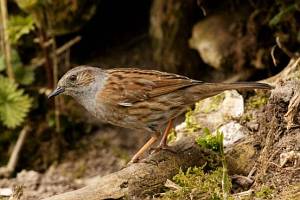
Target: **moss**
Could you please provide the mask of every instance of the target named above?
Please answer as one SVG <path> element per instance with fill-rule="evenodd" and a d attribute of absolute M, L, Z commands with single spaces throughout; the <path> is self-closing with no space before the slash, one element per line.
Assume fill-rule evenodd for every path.
<path fill-rule="evenodd" d="M 208 113 L 218 110 L 222 102 L 224 101 L 225 97 L 225 93 L 221 93 L 221 94 L 216 95 L 210 98 L 210 103 L 204 107 L 201 101 L 197 103 L 196 102 L 195 112 L 199 112 Z"/>
<path fill-rule="evenodd" d="M 253 113 L 246 113 L 244 114 L 243 114 L 240 120 L 242 122 L 249 122 L 255 119 L 255 116 L 254 118 Z"/>
<path fill-rule="evenodd" d="M 197 123 L 193 117 L 193 112 L 190 108 L 186 113 L 185 117 L 186 129 L 187 131 L 191 133 L 195 132 L 201 128 L 202 127 L 198 124 Z"/>
<path fill-rule="evenodd" d="M 173 177 L 173 181 L 179 186 L 176 190 L 172 191 L 168 191 L 163 195 L 162 200 L 171 200 L 176 199 L 180 200 L 189 199 L 205 199 L 205 200 L 209 199 L 214 200 L 223 199 L 222 186 L 222 182 L 223 172 L 222 168 L 217 168 L 216 170 L 205 173 L 202 167 L 194 167 L 189 169 L 184 173 L 181 169 L 178 174 Z M 231 182 L 229 181 L 225 183 L 231 188 Z M 233 199 L 230 195 L 227 199 Z"/>
<path fill-rule="evenodd" d="M 256 153 L 256 150 L 252 143 L 242 143 L 238 144 L 225 155 L 228 164 L 228 168 L 231 174 L 242 174 L 244 175 L 249 173 L 249 171 L 253 168 L 254 162 L 253 164 L 253 159 Z"/>
<path fill-rule="evenodd" d="M 256 95 L 252 96 L 246 100 L 246 106 L 245 104 L 246 110 L 257 109 L 261 107 L 262 106 L 266 105 L 268 101 L 268 96 L 265 94 L 259 94 L 261 95 Z"/>
<path fill-rule="evenodd" d="M 201 146 L 201 147 L 210 149 L 217 152 L 220 152 L 221 149 L 219 149 L 223 147 L 222 146 L 221 144 L 223 140 L 224 139 L 219 137 L 222 137 L 220 132 L 219 131 L 216 135 L 212 135 L 209 129 L 205 128 L 203 129 L 204 135 L 205 136 L 201 136 L 197 138 L 196 139 L 196 143 Z"/>
<path fill-rule="evenodd" d="M 225 94 L 223 93 L 220 94 L 209 98 L 209 101 L 205 101 L 205 103 L 202 101 L 200 101 L 195 104 L 195 108 L 194 111 L 190 109 L 186 112 L 185 122 L 186 124 L 186 130 L 191 133 L 195 132 L 202 128 L 200 124 L 196 121 L 194 117 L 194 113 L 198 113 L 201 112 L 206 114 L 214 111 L 218 110 L 225 97 Z"/>
<path fill-rule="evenodd" d="M 175 129 L 172 129 L 169 134 L 167 140 L 169 143 L 170 143 L 175 141 L 177 136 L 175 135 L 177 135 Z"/>
<path fill-rule="evenodd" d="M 196 142 L 203 148 L 208 148 L 219 153 L 222 158 L 222 163 L 223 167 L 210 166 L 210 163 L 205 164 L 205 168 L 211 169 L 211 171 L 205 172 L 204 167 L 196 167 L 190 168 L 184 173 L 181 169 L 178 174 L 173 177 L 173 180 L 178 186 L 176 190 L 168 191 L 163 195 L 162 199 L 165 200 L 178 199 L 182 200 L 187 199 L 202 199 L 209 200 L 234 199 L 229 193 L 232 186 L 231 181 L 228 175 L 224 154 L 223 147 L 223 134 L 218 131 L 216 135 L 212 135 L 208 128 L 204 129 L 205 135 L 196 139 Z"/>
<path fill-rule="evenodd" d="M 272 199 L 273 197 L 273 188 L 272 190 L 269 186 L 263 185 L 260 189 L 260 190 L 255 193 L 255 195 L 257 198 L 266 199 Z"/>

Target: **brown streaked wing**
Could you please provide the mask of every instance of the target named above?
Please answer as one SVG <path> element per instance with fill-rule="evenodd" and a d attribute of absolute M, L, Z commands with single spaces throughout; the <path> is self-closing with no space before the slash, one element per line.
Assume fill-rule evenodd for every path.
<path fill-rule="evenodd" d="M 145 100 L 150 98 L 155 97 L 169 93 L 182 88 L 201 83 L 200 81 L 196 81 L 188 78 L 184 76 L 152 70 L 145 70 L 125 68 L 126 69 L 117 69 L 107 70 L 108 74 L 108 78 L 106 84 L 104 88 L 98 97 L 103 101 L 109 103 L 115 103 L 124 106 L 131 106 L 132 103 Z"/>

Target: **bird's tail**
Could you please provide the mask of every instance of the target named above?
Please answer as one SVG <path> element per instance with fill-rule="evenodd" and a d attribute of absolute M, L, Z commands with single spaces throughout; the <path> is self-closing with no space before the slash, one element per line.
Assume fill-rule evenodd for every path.
<path fill-rule="evenodd" d="M 270 85 L 265 83 L 251 82 L 245 82 L 225 83 L 206 83 L 204 82 L 193 86 L 188 89 L 189 97 L 193 97 L 189 100 L 194 101 L 196 101 L 210 97 L 220 93 L 226 90 L 239 89 L 244 89 L 248 90 L 257 89 L 269 90 L 274 88 L 274 87 Z"/>
<path fill-rule="evenodd" d="M 206 84 L 208 88 L 211 87 L 215 90 L 219 90 L 221 91 L 235 89 L 260 89 L 269 90 L 274 88 L 274 87 L 270 85 L 265 83 L 251 82 L 236 82 L 234 83 L 204 83 L 205 86 Z"/>

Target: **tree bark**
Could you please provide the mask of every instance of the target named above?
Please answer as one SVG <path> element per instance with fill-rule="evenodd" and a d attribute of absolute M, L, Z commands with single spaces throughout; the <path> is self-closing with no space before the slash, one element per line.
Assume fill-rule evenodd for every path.
<path fill-rule="evenodd" d="M 207 162 L 219 164 L 219 156 L 215 153 L 207 149 L 200 148 L 195 142 L 194 137 L 189 136 L 182 139 L 176 143 L 173 149 L 176 153 L 163 150 L 150 156 L 138 163 L 135 163 L 117 172 L 99 178 L 93 183 L 80 189 L 51 197 L 44 200 L 90 200 L 113 199 L 125 198 L 134 199 L 140 199 L 146 196 L 150 196 L 162 189 L 167 179 L 171 179 L 178 172 L 179 168 L 186 169 L 193 166 L 199 166 L 203 165 Z"/>
<path fill-rule="evenodd" d="M 154 51 L 153 59 L 162 70 L 174 73 L 178 73 L 179 72 L 185 75 L 194 76 L 197 71 L 197 64 L 199 64 L 200 59 L 196 52 L 190 49 L 188 45 L 188 41 L 192 31 L 192 27 L 194 23 L 194 17 L 197 7 L 197 2 L 194 0 L 187 0 L 183 1 L 179 0 L 171 0 L 167 1 L 155 0 L 152 5 L 150 15 L 150 35 Z"/>

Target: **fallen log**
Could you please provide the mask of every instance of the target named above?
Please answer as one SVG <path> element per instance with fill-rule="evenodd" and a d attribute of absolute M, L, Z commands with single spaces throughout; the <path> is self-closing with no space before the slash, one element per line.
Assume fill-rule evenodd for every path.
<path fill-rule="evenodd" d="M 99 177 L 96 181 L 89 185 L 77 190 L 61 194 L 44 199 L 45 200 L 90 200 L 113 199 L 125 198 L 134 199 L 139 199 L 146 196 L 150 196 L 160 191 L 163 187 L 167 179 L 171 179 L 176 174 L 181 167 L 183 170 L 193 166 L 201 166 L 208 162 L 211 163 L 219 164 L 219 155 L 207 149 L 203 149 L 196 144 L 193 136 L 187 136 L 182 138 L 177 142 L 176 142 L 172 148 L 174 152 L 163 150 L 153 154 L 138 163 L 135 163 L 128 166 L 121 170 L 103 177 Z"/>

